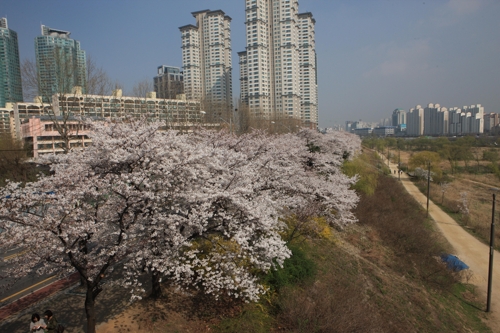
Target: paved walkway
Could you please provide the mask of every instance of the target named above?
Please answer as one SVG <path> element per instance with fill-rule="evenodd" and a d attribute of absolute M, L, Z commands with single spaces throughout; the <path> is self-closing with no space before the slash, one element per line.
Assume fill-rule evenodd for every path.
<path fill-rule="evenodd" d="M 473 275 L 469 282 L 477 286 L 478 295 L 486 300 L 489 263 L 490 247 L 482 243 L 466 231 L 452 218 L 431 201 L 429 203 L 429 213 L 442 233 L 455 250 L 455 255 L 468 265 Z M 490 322 L 488 323 L 494 332 L 500 332 L 500 254 L 496 250 L 494 253 L 494 262 L 491 307 Z M 407 175 L 403 173 L 401 176 L 402 183 L 405 188 L 416 200 L 425 209 L 427 209 L 427 199 L 413 183 Z M 397 170 L 397 164 L 390 163 L 391 175 L 396 178 L 398 177 Z M 486 301 L 483 305 L 486 310 Z M 499 228 L 497 221 L 496 227 Z M 386 164 L 388 159 L 385 159 Z M 396 169 L 396 174 L 393 173 Z"/>

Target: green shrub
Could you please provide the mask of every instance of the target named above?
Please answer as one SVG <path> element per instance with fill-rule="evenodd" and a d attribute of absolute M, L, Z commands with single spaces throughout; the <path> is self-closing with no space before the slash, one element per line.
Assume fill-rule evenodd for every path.
<path fill-rule="evenodd" d="M 278 291 L 285 286 L 295 284 L 306 280 L 314 276 L 316 272 L 316 265 L 311 259 L 307 258 L 306 253 L 299 247 L 291 244 L 290 248 L 292 252 L 291 258 L 285 260 L 283 267 L 275 270 L 271 270 L 264 278 L 264 283 L 274 291 Z"/>
<path fill-rule="evenodd" d="M 374 193 L 376 186 L 377 188 L 378 173 L 377 169 L 373 168 L 370 160 L 370 156 L 366 154 L 362 154 L 351 160 L 345 161 L 343 165 L 342 170 L 346 175 L 352 177 L 357 175 L 359 178 L 355 185 L 353 185 L 353 189 L 360 192 L 370 195 Z M 382 172 L 386 173 L 386 174 L 390 173 L 390 169 L 380 164 L 380 168 L 382 168 Z"/>

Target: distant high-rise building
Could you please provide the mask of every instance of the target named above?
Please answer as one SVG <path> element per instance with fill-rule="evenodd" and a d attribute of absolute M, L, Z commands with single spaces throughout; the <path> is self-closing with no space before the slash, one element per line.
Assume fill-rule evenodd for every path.
<path fill-rule="evenodd" d="M 85 51 L 81 49 L 80 42 L 70 38 L 70 32 L 61 30 L 53 29 L 43 25 L 41 27 L 41 36 L 35 38 L 35 49 L 38 79 L 38 92 L 44 101 L 48 102 L 53 94 L 59 93 L 63 94 L 73 92 L 75 86 L 80 86 L 84 94 L 86 91 L 87 76 L 86 69 L 86 56 Z"/>
<path fill-rule="evenodd" d="M 405 124 L 406 124 L 406 111 L 400 108 L 398 108 L 394 110 L 392 116 L 392 126 L 399 126 Z"/>
<path fill-rule="evenodd" d="M 484 115 L 484 132 L 490 132 L 493 128 L 498 126 L 500 123 L 499 114 L 497 113 L 489 113 Z"/>
<path fill-rule="evenodd" d="M 17 34 L 16 32 L 8 28 L 7 18 L 0 18 L 0 107 L 5 107 L 6 103 L 13 102 L 23 102 L 22 90 L 22 86 L 20 66 L 20 59 L 19 55 Z"/>
<path fill-rule="evenodd" d="M 418 105 L 414 108 L 411 108 L 408 113 L 407 116 L 407 124 L 406 131 L 407 135 L 412 136 L 420 136 L 423 134 L 424 128 L 424 109 L 420 106 L 422 105 Z"/>
<path fill-rule="evenodd" d="M 429 103 L 424 109 L 424 135 L 447 135 L 449 131 L 449 113 L 447 108 L 442 107 L 438 104 Z"/>
<path fill-rule="evenodd" d="M 160 99 L 177 99 L 178 95 L 184 94 L 184 89 L 183 74 L 179 67 L 174 67 L 162 65 L 158 67 L 157 75 L 154 79 L 154 90 L 156 93 L 156 97 Z"/>
<path fill-rule="evenodd" d="M 191 13 L 196 18 L 196 25 L 187 25 L 179 28 L 182 36 L 182 54 L 184 85 L 184 89 L 187 99 L 201 101 L 207 111 L 212 111 L 218 114 L 232 110 L 232 67 L 230 29 L 231 18 L 221 10 L 204 10 Z"/>
<path fill-rule="evenodd" d="M 348 132 L 352 132 L 354 129 L 354 125 L 353 127 L 354 122 L 352 121 L 346 121 L 345 126 L 345 131 Z"/>
<path fill-rule="evenodd" d="M 298 119 L 317 125 L 317 67 L 315 45 L 315 21 L 310 13 L 298 14 L 298 0 L 246 0 L 246 51 L 238 53 L 240 58 L 241 76 L 241 101 L 247 104 L 252 115 L 270 118 L 281 117 L 290 117 Z"/>
<path fill-rule="evenodd" d="M 434 104 L 430 103 L 424 109 L 419 105 L 411 109 L 407 115 L 407 135 L 411 136 L 430 135 L 450 135 L 473 134 L 479 134 L 484 132 L 484 122 L 485 124 L 484 108 L 480 104 L 468 106 L 463 106 L 462 109 L 455 107 L 451 108 L 441 107 L 440 104 Z"/>

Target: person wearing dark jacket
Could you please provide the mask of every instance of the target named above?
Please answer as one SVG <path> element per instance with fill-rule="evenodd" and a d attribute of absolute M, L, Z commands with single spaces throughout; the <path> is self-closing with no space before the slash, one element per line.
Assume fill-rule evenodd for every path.
<path fill-rule="evenodd" d="M 48 333 L 55 333 L 58 325 L 58 323 L 52 312 L 53 311 L 47 310 L 44 312 L 44 316 L 46 320 L 47 324 L 43 327 L 46 331 Z"/>

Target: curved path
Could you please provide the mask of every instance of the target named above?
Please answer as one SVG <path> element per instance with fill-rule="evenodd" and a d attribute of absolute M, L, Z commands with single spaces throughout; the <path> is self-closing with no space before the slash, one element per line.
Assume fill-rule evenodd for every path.
<path fill-rule="evenodd" d="M 482 243 L 466 231 L 452 218 L 431 201 L 429 203 L 429 214 L 436 223 L 439 229 L 455 250 L 455 255 L 468 265 L 473 275 L 469 283 L 473 284 L 477 287 L 478 295 L 485 300 L 483 309 L 486 309 L 486 301 L 488 278 L 489 259 L 490 247 Z M 500 255 L 498 251 L 494 251 L 494 261 L 491 304 L 491 311 L 488 325 L 492 328 L 493 332 L 500 332 Z M 404 172 L 401 176 L 402 183 L 405 188 L 416 200 L 425 209 L 427 209 L 427 199 L 411 181 Z M 397 178 L 397 164 L 389 163 L 392 176 Z M 496 227 L 499 228 L 497 221 Z M 388 159 L 385 159 L 386 164 Z M 396 175 L 393 171 L 396 170 Z"/>

